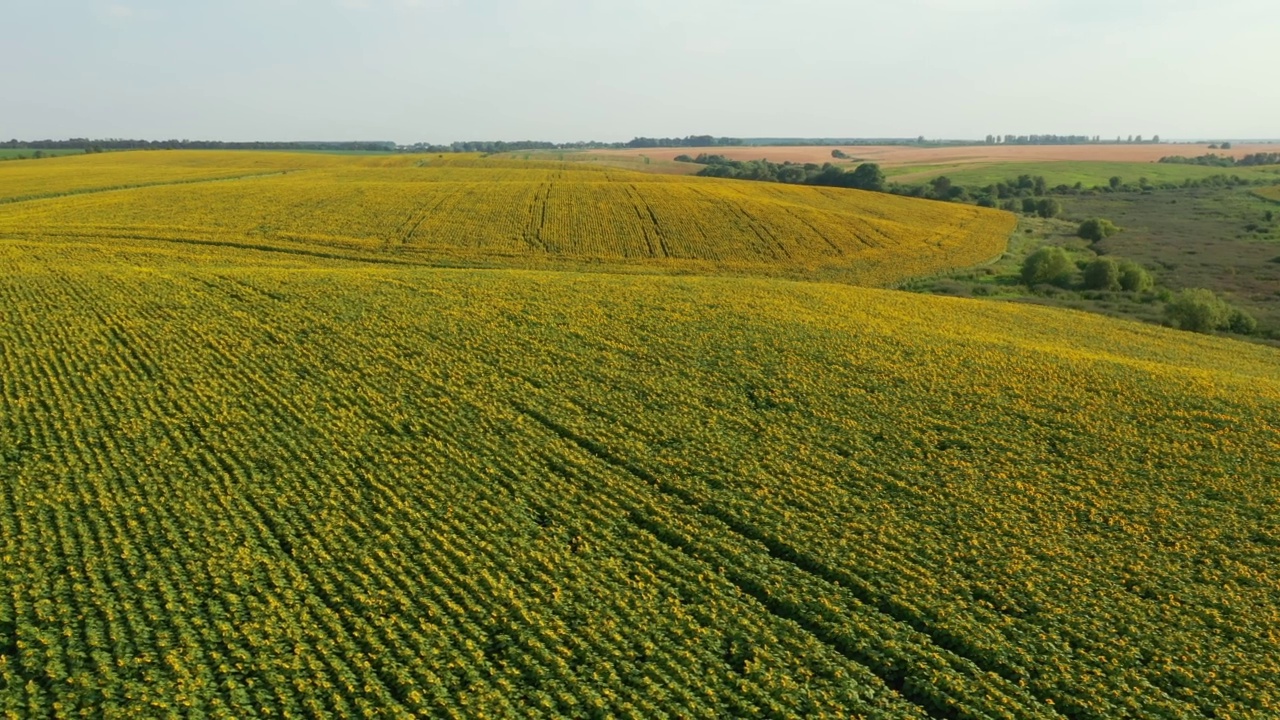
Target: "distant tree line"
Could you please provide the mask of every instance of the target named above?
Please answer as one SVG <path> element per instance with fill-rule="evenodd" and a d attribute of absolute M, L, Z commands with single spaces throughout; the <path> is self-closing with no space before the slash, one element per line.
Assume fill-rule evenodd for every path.
<path fill-rule="evenodd" d="M 1235 158 L 1231 156 L 1222 156 L 1212 153 L 1195 157 L 1171 156 L 1161 158 L 1158 162 L 1169 164 L 1181 164 L 1216 167 L 1243 167 L 1280 164 L 1280 152 L 1275 153 L 1260 153 L 1248 154 L 1240 158 Z"/>
<path fill-rule="evenodd" d="M 444 145 L 421 143 L 398 147 L 398 151 L 410 153 L 482 153 L 487 154 L 541 150 L 557 150 L 598 149 L 610 147 L 621 147 L 621 144 L 613 144 L 592 142 L 560 143 L 527 140 L 523 141 L 459 141 Z"/>
<path fill-rule="evenodd" d="M 218 141 L 105 139 L 74 138 L 65 140 L 45 140 L 0 142 L 0 148 L 43 150 L 83 150 L 88 151 L 174 149 L 277 150 L 439 153 L 496 153 L 538 150 L 569 150 L 743 146 L 746 142 L 739 138 L 716 137 L 708 135 L 693 135 L 681 138 L 656 138 L 638 137 L 626 142 L 581 141 L 561 143 L 529 140 L 517 141 L 460 141 L 447 144 L 417 143 L 402 146 L 390 141 L 360 141 L 234 142 Z"/>
<path fill-rule="evenodd" d="M 1089 136 L 1083 135 L 1057 135 L 1053 134 L 1035 135 L 987 135 L 985 144 L 992 145 L 998 144 L 1017 145 L 1070 145 L 1087 144 L 1146 143 L 1157 144 L 1161 142 L 1159 134 L 1153 136 L 1148 140 L 1144 140 L 1143 135 L 1129 136 L 1127 141 L 1118 136 L 1114 141 L 1108 140 L 1104 141 L 1100 135 Z"/>
<path fill-rule="evenodd" d="M 689 147 L 695 148 L 706 147 L 739 146 L 745 145 L 745 141 L 741 138 L 715 137 L 708 135 L 693 135 L 683 138 L 659 138 L 637 137 L 626 143 L 625 148 L 648 148 Z"/>
<path fill-rule="evenodd" d="M 680 155 L 675 160 L 706 165 L 697 175 L 701 176 L 794 184 L 839 187 L 883 192 L 886 188 L 885 177 L 879 166 L 873 163 L 864 163 L 849 171 L 830 163 L 820 165 L 813 163 L 802 164 L 789 162 L 775 163 L 763 159 L 741 161 L 729 159 L 722 155 L 702 153 L 695 157 Z"/>
<path fill-rule="evenodd" d="M 973 141 L 928 141 L 922 136 L 907 138 L 872 138 L 868 137 L 858 138 L 845 137 L 841 138 L 743 138 L 744 144 L 748 146 L 853 146 L 910 146 L 923 144 L 956 145 L 970 145 L 978 144 Z"/>
<path fill-rule="evenodd" d="M 328 142 L 320 141 L 280 142 L 243 142 L 179 140 L 175 139 L 158 141 L 123 139 L 102 139 L 72 138 L 65 140 L 52 140 L 20 141 L 15 139 L 0 143 L 0 148 L 13 149 L 52 150 L 84 150 L 88 152 L 111 150 L 209 149 L 218 150 L 306 150 L 384 152 L 396 151 L 397 145 L 392 141 L 351 141 Z"/>
<path fill-rule="evenodd" d="M 660 138 L 638 137 L 626 142 L 579 141 L 563 143 L 540 141 L 470 141 L 454 142 L 447 145 L 420 143 L 401 147 L 402 151 L 413 152 L 442 153 L 452 152 L 463 153 L 496 153 L 541 150 L 582 150 L 605 149 L 663 148 L 742 146 L 746 143 L 740 138 L 715 137 L 708 135 L 692 135 L 682 138 Z"/>

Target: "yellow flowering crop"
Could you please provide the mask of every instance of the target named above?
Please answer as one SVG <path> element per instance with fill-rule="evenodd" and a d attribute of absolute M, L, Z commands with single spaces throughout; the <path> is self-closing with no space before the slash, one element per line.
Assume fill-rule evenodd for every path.
<path fill-rule="evenodd" d="M 884 285 L 909 277 L 980 263 L 1003 252 L 1015 218 L 1003 212 L 854 191 L 645 174 L 580 165 L 432 156 L 346 157 L 289 154 L 197 151 L 106 154 L 0 166 L 0 234 L 42 237 L 143 238 L 381 254 L 412 262 L 510 266 L 609 263 L 652 270 L 748 272 Z"/>
<path fill-rule="evenodd" d="M 939 262 L 1003 221 L 1004 215 L 845 191 L 664 178 L 477 159 L 297 156 L 194 154 L 147 177 L 172 183 L 172 168 L 289 173 L 98 192 L 84 184 L 128 177 L 62 175 L 63 197 L 0 204 L 0 717 L 83 716 L 702 717 L 1273 718 L 1280 701 L 1280 357 L 1274 348 L 1066 311 L 777 278 L 422 267 L 449 257 L 512 265 L 558 256 L 640 268 L 827 267 L 807 223 L 849 254 L 832 266 L 855 278 L 863 257 L 883 257 L 879 279 Z M 931 223 L 953 222 L 950 236 L 907 242 Z"/>

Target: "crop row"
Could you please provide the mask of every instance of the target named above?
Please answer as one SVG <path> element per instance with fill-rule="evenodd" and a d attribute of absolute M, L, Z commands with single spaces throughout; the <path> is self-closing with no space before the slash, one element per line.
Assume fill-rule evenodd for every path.
<path fill-rule="evenodd" d="M 876 677 L 766 614 L 745 615 L 732 595 L 705 592 L 704 569 L 634 532 L 604 532 L 621 517 L 616 507 L 513 509 L 554 499 L 545 486 L 512 484 L 532 468 L 508 458 L 534 449 L 488 443 L 482 428 L 467 426 L 484 410 L 420 380 L 408 388 L 405 366 L 350 337 L 349 357 L 315 356 L 344 325 L 302 313 L 287 324 L 262 326 L 240 313 L 246 283 L 215 278 L 176 284 L 141 301 L 136 279 L 95 273 L 73 279 L 24 273 L 22 287 L 4 287 L 19 354 L 6 355 L 6 499 L 6 562 L 4 700 L 9 713 L 191 711 L 240 716 L 249 712 L 533 715 L 590 711 L 651 717 L 677 706 L 703 716 L 853 709 L 891 717 L 912 714 Z M 737 636 L 771 639 L 768 673 L 726 661 Z M 407 398 L 440 412 L 403 419 L 389 413 Z M 317 336 L 287 349 L 271 341 L 289 329 Z M 298 381 L 299 360 L 318 373 L 307 382 Z"/>
<path fill-rule="evenodd" d="M 0 278 L 0 484 L 0 708 L 12 716 L 75 713 L 497 715 L 1012 717 L 1270 717 L 1280 696 L 1275 506 L 1280 395 L 1274 356 L 1267 349 L 1177 336 L 1084 316 L 822 286 L 708 279 L 372 269 L 209 247 L 186 259 L 166 243 L 78 244 L 52 240 L 0 243 L 0 256 L 13 271 Z"/>

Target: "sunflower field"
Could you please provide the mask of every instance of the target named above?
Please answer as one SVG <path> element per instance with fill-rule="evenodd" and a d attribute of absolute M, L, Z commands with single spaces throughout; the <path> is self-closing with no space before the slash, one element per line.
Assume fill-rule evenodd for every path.
<path fill-rule="evenodd" d="M 1280 363 L 1275 348 L 1043 307 L 916 295 L 868 287 L 982 262 L 1003 252 L 1015 220 L 1004 212 L 852 191 L 634 173 L 609 168 L 464 156 L 337 156 L 276 153 L 147 152 L 3 163 L 0 180 L 0 717 L 410 717 L 1127 718 L 1272 718 L 1280 716 Z"/>
<path fill-rule="evenodd" d="M 404 263 L 512 267 L 557 267 L 606 264 L 647 271 L 748 273 L 879 285 L 983 262 L 1002 253 L 1016 220 L 1009 213 L 865 192 L 646 174 L 570 163 L 543 163 L 464 156 L 333 156 L 260 152 L 160 151 L 104 154 L 0 166 L 0 236 L 162 240 L 177 243 L 220 243 L 296 252 L 372 256 Z"/>
<path fill-rule="evenodd" d="M 1274 349 L 1063 311 L 774 279 L 408 267 L 225 245 L 54 234 L 0 239 L 0 647 L 0 715 L 7 717 L 459 717 L 1273 718 L 1280 712 L 1280 364 Z"/>

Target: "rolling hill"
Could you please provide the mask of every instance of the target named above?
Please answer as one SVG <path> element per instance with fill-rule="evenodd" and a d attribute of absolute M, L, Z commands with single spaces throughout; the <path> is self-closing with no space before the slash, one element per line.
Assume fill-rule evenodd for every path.
<path fill-rule="evenodd" d="M 543 163 L 432 156 L 352 157 L 274 153 L 156 152 L 111 154 L 12 164 L 0 168 L 0 215 L 0 235 L 27 237 L 129 238 L 238 244 L 286 251 L 327 252 L 432 264 L 564 267 L 586 263 L 653 270 L 771 274 L 881 285 L 955 266 L 975 265 L 1002 253 L 1015 221 L 1009 213 L 837 189 L 781 186 L 637 173 L 569 163 Z"/>
<path fill-rule="evenodd" d="M 59 180 L 66 195 L 0 205 L 0 615 L 0 711 L 12 715 L 269 715 L 989 718 L 1267 718 L 1280 702 L 1280 563 L 1280 359 L 1275 349 L 1062 310 L 917 295 L 845 284 L 695 274 L 744 267 L 797 275 L 811 262 L 871 281 L 987 251 L 1006 215 L 935 216 L 952 206 L 841 191 L 654 178 L 607 171 L 466 161 L 435 166 L 265 154 L 179 178 L 154 172 L 151 187 L 83 193 L 130 176 Z M 530 236 L 530 208 L 548 208 L 554 230 Z M 688 249 L 662 258 L 644 241 L 671 226 L 667 247 Z M 528 269 L 549 259 L 611 272 Z M 427 267 L 445 257 L 493 264 L 492 268 Z M 824 238 L 848 237 L 845 255 L 824 255 Z M 230 170 L 288 174 L 222 181 Z M 791 214 L 825 229 L 806 235 Z M 875 249 L 870 228 L 894 232 Z M 14 198 L 31 188 L 0 184 Z"/>

